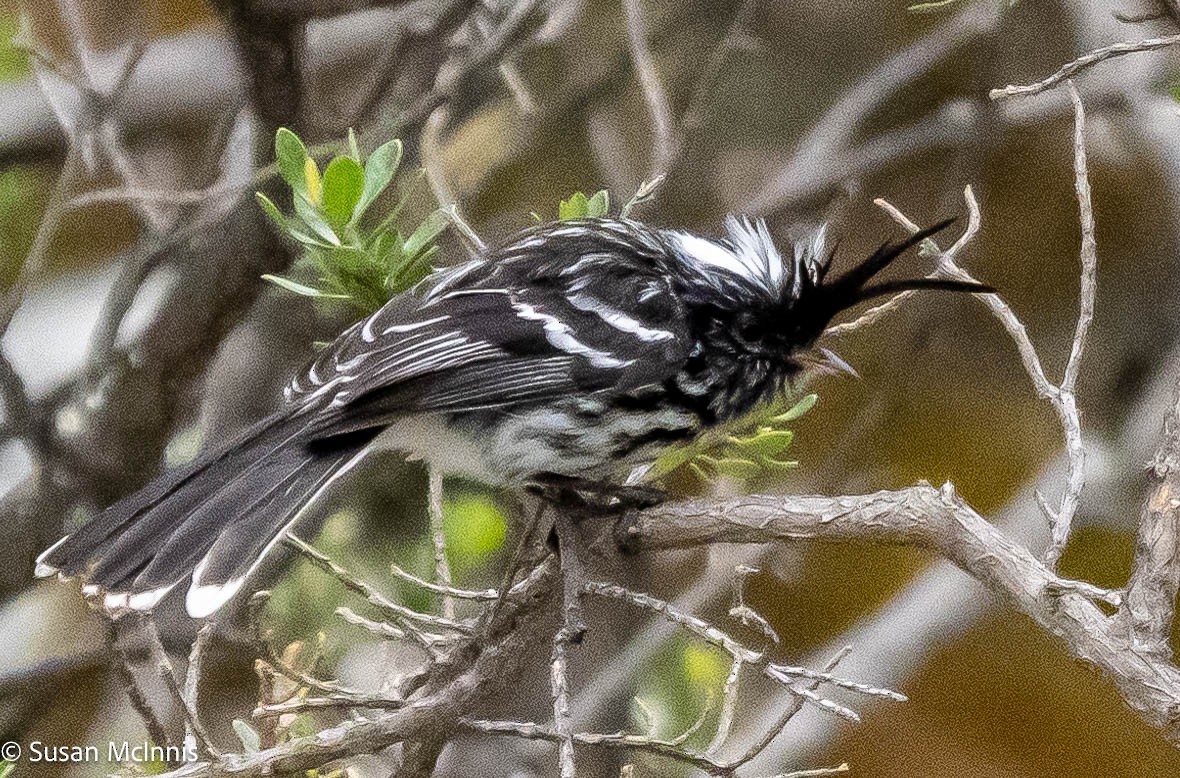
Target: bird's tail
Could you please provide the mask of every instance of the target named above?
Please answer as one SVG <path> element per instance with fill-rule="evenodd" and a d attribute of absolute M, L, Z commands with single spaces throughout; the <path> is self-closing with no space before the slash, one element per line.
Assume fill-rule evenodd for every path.
<path fill-rule="evenodd" d="M 180 470 L 164 474 L 139 491 L 114 504 L 76 532 L 59 540 L 36 560 L 38 576 L 82 577 L 87 593 L 101 595 L 106 608 L 149 611 L 173 588 L 189 579 L 186 608 L 193 617 L 206 617 L 231 599 L 269 551 L 304 514 L 304 508 L 326 490 L 330 484 L 359 461 L 364 448 L 380 430 L 371 429 L 326 439 L 312 439 L 304 420 L 281 412 L 259 423 L 225 446 L 206 454 Z"/>

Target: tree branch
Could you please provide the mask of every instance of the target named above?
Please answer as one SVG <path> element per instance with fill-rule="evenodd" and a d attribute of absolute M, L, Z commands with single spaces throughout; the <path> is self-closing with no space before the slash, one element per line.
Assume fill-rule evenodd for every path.
<path fill-rule="evenodd" d="M 642 512 L 629 531 L 627 541 L 642 549 L 683 548 L 716 543 L 762 543 L 808 539 L 913 545 L 937 551 L 1063 641 L 1073 654 L 1101 670 L 1114 681 L 1126 703 L 1174 745 L 1180 746 L 1180 669 L 1130 638 L 1120 620 L 1111 619 L 1088 597 L 1060 586 L 1058 576 L 1023 546 L 1016 544 L 959 498 L 948 483 L 941 490 L 923 484 L 903 490 L 844 497 L 742 497 L 711 501 L 696 501 L 658 507 Z M 1139 574 L 1141 585 L 1149 588 L 1154 585 Z"/>
<path fill-rule="evenodd" d="M 1178 381 L 1173 403 L 1165 418 L 1160 444 L 1149 470 L 1153 486 L 1141 510 L 1133 567 L 1125 597 L 1125 607 L 1120 613 L 1129 630 L 1130 640 L 1143 651 L 1167 660 L 1171 659 L 1170 637 L 1177 593 L 1180 582 L 1180 383 Z"/>

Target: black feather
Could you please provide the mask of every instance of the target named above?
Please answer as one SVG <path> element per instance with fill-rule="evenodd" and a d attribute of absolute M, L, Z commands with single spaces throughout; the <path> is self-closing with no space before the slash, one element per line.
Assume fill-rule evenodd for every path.
<path fill-rule="evenodd" d="M 951 218 L 919 231 L 904 240 L 893 243 L 887 242 L 860 264 L 825 286 L 828 289 L 852 295 L 896 259 L 909 249 L 954 224 L 957 219 Z"/>

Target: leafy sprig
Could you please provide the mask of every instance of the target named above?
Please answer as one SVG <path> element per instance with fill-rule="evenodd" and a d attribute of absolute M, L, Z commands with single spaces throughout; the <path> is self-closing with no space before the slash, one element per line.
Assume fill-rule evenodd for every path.
<path fill-rule="evenodd" d="M 439 250 L 435 241 L 451 222 L 443 212 L 435 210 L 406 235 L 397 226 L 406 200 L 404 196 L 374 227 L 366 226 L 365 217 L 372 205 L 394 181 L 399 169 L 403 151 L 400 140 L 392 140 L 380 146 L 362 161 L 354 133 L 350 133 L 347 153 L 332 158 L 322 171 L 299 137 L 292 131 L 282 127 L 276 132 L 275 149 L 277 170 L 291 189 L 293 214 L 287 215 L 264 193 L 256 193 L 260 205 L 283 234 L 303 245 L 303 264 L 310 267 L 317 278 L 311 283 L 269 274 L 262 277 L 288 291 L 308 297 L 345 301 L 366 314 L 380 308 L 390 297 L 409 288 L 432 272 L 431 260 Z"/>
<path fill-rule="evenodd" d="M 700 486 L 723 478 L 747 484 L 758 479 L 780 475 L 798 467 L 798 461 L 783 458 L 794 439 L 794 431 L 787 426 L 799 419 L 814 407 L 818 398 L 816 394 L 809 394 L 789 405 L 785 398 L 772 401 L 733 421 L 704 433 L 689 443 L 666 449 L 644 475 L 645 482 L 681 482 L 685 479 Z"/>

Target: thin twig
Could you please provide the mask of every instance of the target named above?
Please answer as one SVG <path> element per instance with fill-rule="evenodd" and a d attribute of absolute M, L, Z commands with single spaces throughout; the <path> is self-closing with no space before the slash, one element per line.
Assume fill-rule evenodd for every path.
<path fill-rule="evenodd" d="M 428 581 L 405 570 L 396 564 L 391 562 L 390 569 L 392 574 L 396 577 L 414 585 L 432 592 L 452 598 L 459 599 L 482 601 L 495 601 L 499 595 L 496 589 L 471 590 L 458 588 L 453 586 L 445 586 Z"/>
<path fill-rule="evenodd" d="M 713 737 L 705 750 L 705 755 L 712 755 L 721 749 L 728 739 L 732 726 L 737 705 L 741 673 L 744 664 L 739 658 L 734 658 L 722 690 L 722 703 L 717 727 Z"/>
<path fill-rule="evenodd" d="M 1016 347 L 1026 371 L 1038 396 L 1048 401 L 1058 417 L 1066 444 L 1069 472 L 1059 507 L 1052 508 L 1042 499 L 1041 504 L 1051 524 L 1052 538 L 1046 552 L 1046 559 L 1051 565 L 1057 561 L 1068 540 L 1072 520 L 1080 501 L 1080 494 L 1085 484 L 1084 460 L 1080 416 L 1073 391 L 1065 391 L 1047 377 L 1040 358 L 1023 323 L 1007 303 L 996 293 L 972 295 L 985 304 L 1007 332 Z M 1080 360 L 1084 343 L 1079 344 L 1077 338 L 1085 339 L 1094 306 L 1096 260 L 1092 243 L 1083 238 L 1081 298 L 1079 305 L 1079 323 L 1070 353 Z M 1075 183 L 1079 198 L 1079 206 L 1091 219 L 1088 229 L 1083 215 L 1083 233 L 1093 229 L 1088 186 L 1086 179 L 1084 149 L 1078 157 L 1077 145 L 1081 136 L 1075 130 L 1075 164 L 1082 164 L 1075 171 Z M 955 262 L 955 252 L 964 245 L 965 234 L 950 251 L 937 254 L 938 276 L 969 282 L 977 280 Z M 891 204 L 880 198 L 873 201 L 909 232 L 917 232 L 920 227 Z M 969 213 L 969 225 L 978 220 L 979 206 L 970 188 L 963 190 Z M 1084 130 L 1084 113 L 1078 116 Z M 1074 108 L 1080 111 L 1080 101 Z"/>
<path fill-rule="evenodd" d="M 182 714 L 185 724 L 185 743 L 192 739 L 199 752 L 216 759 L 220 753 L 211 742 L 208 734 L 199 720 L 195 706 L 190 705 L 189 699 L 182 690 L 174 668 L 164 648 L 156 625 L 150 614 L 142 614 L 137 620 L 140 629 L 146 638 L 148 648 L 160 679 L 176 707 Z"/>
<path fill-rule="evenodd" d="M 371 709 L 392 710 L 400 709 L 406 706 L 407 702 L 401 699 L 393 699 L 380 695 L 336 695 L 329 697 L 296 697 L 282 702 L 262 705 L 254 709 L 251 715 L 254 719 L 273 718 L 288 714 L 322 710 L 367 708 Z"/>
<path fill-rule="evenodd" d="M 428 467 L 428 510 L 435 564 L 434 577 L 439 589 L 445 590 L 451 588 L 452 578 L 447 555 L 447 542 L 444 524 L 443 505 L 443 474 L 438 468 Z M 450 595 L 444 593 L 441 599 L 442 616 L 453 621 L 455 617 L 455 601 Z"/>
<path fill-rule="evenodd" d="M 406 631 L 386 622 L 381 622 L 372 620 L 355 613 L 352 609 L 345 606 L 340 606 L 335 609 L 334 613 L 346 623 L 354 626 L 358 626 L 385 640 L 403 640 L 408 638 Z"/>
<path fill-rule="evenodd" d="M 307 560 L 339 581 L 349 590 L 361 596 L 371 604 L 387 613 L 396 620 L 424 647 L 433 648 L 442 637 L 420 630 L 418 623 L 446 631 L 453 631 L 462 634 L 472 634 L 471 625 L 455 620 L 416 611 L 393 601 L 378 592 L 369 584 L 353 575 L 349 571 L 303 540 L 288 531 L 284 537 L 284 542 L 299 551 Z"/>
<path fill-rule="evenodd" d="M 1155 38 L 1132 42 L 1120 42 L 1094 50 L 1066 64 L 1055 73 L 1040 81 L 1026 85 L 1009 85 L 1002 88 L 992 89 L 989 93 L 989 98 L 993 100 L 1014 96 L 1038 94 L 1054 87 L 1069 79 L 1080 71 L 1112 58 L 1134 53 L 1154 50 L 1167 47 L 1180 42 L 1180 34 L 1159 38 Z"/>
<path fill-rule="evenodd" d="M 573 725 L 570 713 L 569 698 L 568 671 L 566 651 L 570 643 L 566 638 L 564 626 L 553 635 L 550 662 L 550 676 L 552 703 L 554 718 L 554 730 L 559 739 L 559 766 L 561 778 L 575 778 L 576 772 L 574 757 Z"/>
<path fill-rule="evenodd" d="M 982 223 L 981 212 L 971 186 L 964 188 L 964 198 L 968 211 L 968 223 L 962 235 L 940 258 L 940 266 L 926 277 L 930 278 L 938 278 L 942 272 L 941 265 L 956 262 L 959 253 L 977 236 Z M 828 337 L 844 335 L 875 323 L 889 313 L 896 310 L 916 292 L 912 290 L 895 295 L 883 303 L 870 308 L 853 321 L 830 326 L 824 333 Z M 891 204 L 882 198 L 874 199 L 874 204 L 886 211 L 897 222 L 912 232 L 917 232 L 920 228 Z"/>
<path fill-rule="evenodd" d="M 652 610 L 705 641 L 727 652 L 734 660 L 760 669 L 765 676 L 782 684 L 792 693 L 825 710 L 852 721 L 859 721 L 859 716 L 849 708 L 817 695 L 810 688 L 797 688 L 792 683 L 799 677 L 812 681 L 818 681 L 865 695 L 904 702 L 905 697 L 899 693 L 840 678 L 824 673 L 770 663 L 765 654 L 748 648 L 714 625 L 696 616 L 686 613 L 671 603 L 646 593 L 633 591 L 614 584 L 587 581 L 585 588 L 589 593 L 631 603 L 639 607 Z"/>
<path fill-rule="evenodd" d="M 1053 565 L 1058 561 L 1069 539 L 1073 519 L 1079 507 L 1081 493 L 1085 486 L 1085 453 L 1076 401 L 1075 388 L 1090 325 L 1094 314 L 1097 283 L 1097 255 L 1094 218 L 1085 147 L 1085 111 L 1074 84 L 1070 80 L 1067 85 L 1075 116 L 1075 129 L 1073 138 L 1075 186 L 1081 230 L 1079 312 L 1069 356 L 1055 405 L 1063 428 L 1069 464 L 1067 485 L 1057 509 L 1050 513 L 1052 525 L 1052 540 L 1044 555 L 1048 564 Z"/>
<path fill-rule="evenodd" d="M 194 749 L 198 746 L 203 747 L 208 755 L 215 756 L 217 752 L 201 722 L 199 715 L 199 689 L 204 653 L 213 634 L 213 624 L 206 622 L 198 631 L 191 648 L 185 674 L 183 691 L 181 702 L 186 714 L 186 728 L 185 745 Z"/>

